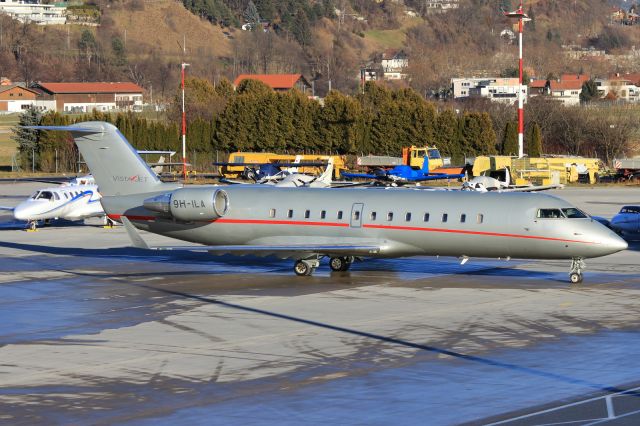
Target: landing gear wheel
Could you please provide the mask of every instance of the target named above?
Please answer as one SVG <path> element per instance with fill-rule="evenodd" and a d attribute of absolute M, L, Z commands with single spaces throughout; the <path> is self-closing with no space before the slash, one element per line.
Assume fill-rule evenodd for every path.
<path fill-rule="evenodd" d="M 353 261 L 353 257 L 331 257 L 329 263 L 330 268 L 334 271 L 347 271 L 350 267 Z"/>
<path fill-rule="evenodd" d="M 572 284 L 577 284 L 583 282 L 583 275 L 582 273 L 585 267 L 584 259 L 580 258 L 573 258 L 569 275 L 569 279 Z"/>
<path fill-rule="evenodd" d="M 30 221 L 28 227 L 29 230 L 32 231 L 36 231 L 37 229 L 37 221 Z"/>
<path fill-rule="evenodd" d="M 302 260 L 298 260 L 294 265 L 294 272 L 299 276 L 308 276 L 312 275 L 312 274 L 315 269 L 309 262 Z"/>

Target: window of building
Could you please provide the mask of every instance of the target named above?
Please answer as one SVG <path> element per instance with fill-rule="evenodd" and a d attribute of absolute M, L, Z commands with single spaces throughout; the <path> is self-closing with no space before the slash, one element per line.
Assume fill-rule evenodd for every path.
<path fill-rule="evenodd" d="M 482 224 L 483 222 L 483 214 L 477 214 L 477 222 L 478 224 Z"/>
<path fill-rule="evenodd" d="M 289 209 L 287 215 L 288 218 L 293 218 L 293 210 L 291 209 Z"/>
<path fill-rule="evenodd" d="M 463 223 L 467 222 L 466 221 L 466 214 L 461 214 L 460 218 L 460 222 Z"/>
<path fill-rule="evenodd" d="M 411 222 L 411 216 L 412 216 L 411 212 L 407 212 L 405 215 L 405 221 L 409 222 L 410 220 Z"/>
<path fill-rule="evenodd" d="M 275 218 L 276 214 L 276 209 L 272 209 L 274 208 L 270 209 L 269 213 L 269 217 L 271 218 Z"/>
<path fill-rule="evenodd" d="M 387 221 L 392 221 L 393 219 L 393 212 L 388 212 L 387 217 Z"/>
<path fill-rule="evenodd" d="M 337 219 L 340 220 L 343 218 L 343 211 L 338 211 L 337 214 Z"/>
<path fill-rule="evenodd" d="M 429 221 L 430 215 L 429 213 L 425 213 L 423 219 L 424 222 L 428 222 Z"/>
<path fill-rule="evenodd" d="M 442 223 L 447 222 L 448 218 L 448 214 L 447 213 L 443 213 L 442 218 L 442 222 L 444 222 Z"/>
<path fill-rule="evenodd" d="M 307 219 L 310 218 L 310 210 L 306 210 L 305 213 L 304 217 Z"/>
<path fill-rule="evenodd" d="M 320 216 L 321 219 L 326 219 L 326 210 L 322 210 Z"/>
<path fill-rule="evenodd" d="M 371 221 L 375 221 L 376 219 L 377 213 L 375 212 L 371 212 L 370 215 L 370 219 Z"/>

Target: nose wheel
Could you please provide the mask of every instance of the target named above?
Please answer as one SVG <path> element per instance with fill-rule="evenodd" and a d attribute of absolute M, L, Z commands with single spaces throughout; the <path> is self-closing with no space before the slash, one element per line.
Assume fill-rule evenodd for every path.
<path fill-rule="evenodd" d="M 585 268 L 585 264 L 583 258 L 573 258 L 569 275 L 569 279 L 572 284 L 582 283 L 583 279 L 583 275 L 582 273 Z"/>

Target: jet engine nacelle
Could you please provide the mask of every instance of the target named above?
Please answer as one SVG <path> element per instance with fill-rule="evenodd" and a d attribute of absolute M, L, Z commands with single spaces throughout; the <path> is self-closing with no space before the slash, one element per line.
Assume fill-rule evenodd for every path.
<path fill-rule="evenodd" d="M 222 189 L 200 188 L 181 188 L 169 193 L 164 194 L 144 200 L 143 206 L 150 210 L 162 213 L 167 214 L 176 219 L 184 221 L 207 221 L 216 219 L 225 216 L 229 209 L 229 197 L 227 192 Z"/>

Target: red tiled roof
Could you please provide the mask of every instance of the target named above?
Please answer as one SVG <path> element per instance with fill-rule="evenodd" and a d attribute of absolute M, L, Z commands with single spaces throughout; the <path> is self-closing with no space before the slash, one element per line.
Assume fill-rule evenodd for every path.
<path fill-rule="evenodd" d="M 637 86 L 640 81 L 640 73 L 628 73 L 624 74 L 614 74 L 609 77 L 609 80 L 616 81 L 629 81 L 633 84 Z"/>
<path fill-rule="evenodd" d="M 582 74 L 562 74 L 560 78 L 560 81 L 580 81 L 583 83 L 588 81 L 589 80 L 589 76 Z"/>
<path fill-rule="evenodd" d="M 539 88 L 541 89 L 546 87 L 547 80 L 533 80 L 535 81 L 531 81 L 529 85 L 530 88 Z"/>
<path fill-rule="evenodd" d="M 578 80 L 560 81 L 560 82 L 551 79 L 550 83 L 551 91 L 570 90 L 581 90 L 583 82 Z"/>
<path fill-rule="evenodd" d="M 65 83 L 38 83 L 38 85 L 48 92 L 55 93 L 142 93 L 143 89 L 139 86 L 130 82 L 67 82 Z"/>
<path fill-rule="evenodd" d="M 289 89 L 293 88 L 296 82 L 302 78 L 302 74 L 240 74 L 234 81 L 234 86 L 238 86 L 241 81 L 249 79 L 257 80 L 262 82 L 274 89 Z"/>

